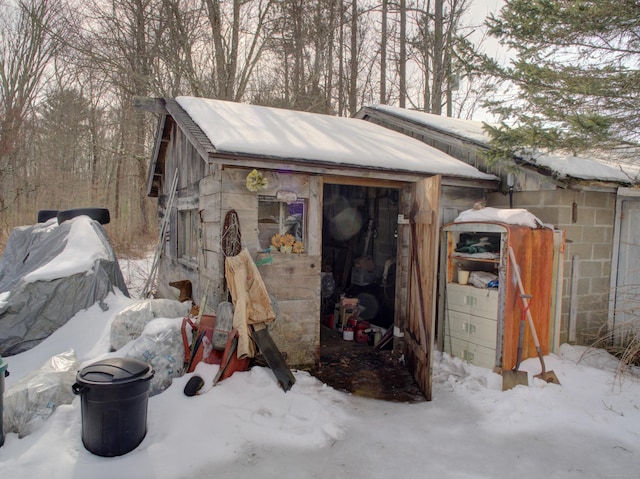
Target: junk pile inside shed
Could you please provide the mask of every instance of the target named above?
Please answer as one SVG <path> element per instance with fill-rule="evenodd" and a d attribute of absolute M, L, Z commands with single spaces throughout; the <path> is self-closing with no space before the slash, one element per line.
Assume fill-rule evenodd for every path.
<path fill-rule="evenodd" d="M 406 366 L 392 352 L 392 330 L 394 323 L 397 240 L 397 221 L 399 209 L 399 193 L 398 189 L 347 185 L 325 184 L 323 194 L 322 271 L 320 360 L 313 374 L 333 387 L 369 397 L 390 400 L 412 402 L 424 399 Z"/>
<path fill-rule="evenodd" d="M 364 187 L 328 184 L 324 186 L 322 259 L 323 257 L 322 308 L 323 317 L 333 315 L 334 327 L 339 325 L 334 311 L 339 308 L 340 298 L 358 298 L 358 318 L 385 329 L 394 324 L 395 283 L 395 262 L 397 251 L 398 191 L 393 189 Z"/>

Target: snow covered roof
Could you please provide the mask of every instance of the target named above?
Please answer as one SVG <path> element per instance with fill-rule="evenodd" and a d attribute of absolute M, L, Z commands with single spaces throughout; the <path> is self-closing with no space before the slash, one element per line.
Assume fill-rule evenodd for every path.
<path fill-rule="evenodd" d="M 367 108 L 387 113 L 443 132 L 481 143 L 488 146 L 489 137 L 483 128 L 483 123 L 479 121 L 469 120 L 454 118 L 428 113 L 385 105 L 370 105 Z"/>
<path fill-rule="evenodd" d="M 495 176 L 484 173 L 475 168 L 417 140 L 362 120 L 209 99 L 182 96 L 175 98 L 177 102 L 206 135 L 218 153 L 255 156 L 265 158 L 301 160 L 337 165 L 423 174 L 438 174 L 446 176 L 485 180 L 496 180 Z"/>
<path fill-rule="evenodd" d="M 569 155 L 564 155 L 556 153 L 552 155 L 523 153 L 524 159 L 527 163 L 549 169 L 555 173 L 556 177 L 561 179 L 570 178 L 577 178 L 587 180 L 627 183 L 633 182 L 633 177 L 637 183 L 640 170 L 632 165 L 621 163 L 617 163 L 601 159 L 593 159 Z"/>
<path fill-rule="evenodd" d="M 637 159 L 639 154 L 634 155 L 624 154 L 613 155 L 607 152 L 595 152 L 588 158 L 559 153 L 547 154 L 523 152 L 522 159 L 525 163 L 553 171 L 555 177 L 559 179 L 567 179 L 572 178 L 590 181 L 601 181 L 621 183 L 638 183 L 640 179 L 640 167 Z M 414 111 L 385 105 L 369 105 L 366 110 L 382 112 L 437 131 L 472 142 L 488 148 L 490 136 L 483 130 L 483 122 L 446 117 L 418 111 Z"/>

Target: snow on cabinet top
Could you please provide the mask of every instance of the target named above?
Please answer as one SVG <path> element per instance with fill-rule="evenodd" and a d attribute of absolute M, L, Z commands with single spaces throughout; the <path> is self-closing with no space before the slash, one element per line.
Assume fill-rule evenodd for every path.
<path fill-rule="evenodd" d="M 537 152 L 526 151 L 521 153 L 527 163 L 551 170 L 561 179 L 568 178 L 626 183 L 638 182 L 640 178 L 640 169 L 626 158 L 630 155 L 619 154 L 616 159 L 615 153 L 597 152 L 590 158 L 567 155 L 559 153 L 545 154 Z M 490 138 L 483 128 L 483 122 L 477 121 L 460 119 L 384 105 L 370 105 L 369 108 L 417 123 L 435 130 L 476 142 L 484 146 L 488 146 Z"/>
<path fill-rule="evenodd" d="M 495 176 L 484 173 L 471 166 L 417 140 L 363 120 L 274 108 L 210 99 L 190 97 L 177 97 L 176 101 L 202 130 L 218 152 L 252 155 L 282 159 L 307 160 L 340 165 L 424 174 L 439 174 L 447 176 L 487 180 L 496 180 Z"/>
<path fill-rule="evenodd" d="M 465 222 L 493 222 L 525 226 L 532 228 L 541 228 L 545 225 L 534 215 L 525 209 L 504 209 L 489 207 L 485 207 L 477 210 L 471 209 L 461 212 L 457 218 L 453 221 L 454 223 Z"/>

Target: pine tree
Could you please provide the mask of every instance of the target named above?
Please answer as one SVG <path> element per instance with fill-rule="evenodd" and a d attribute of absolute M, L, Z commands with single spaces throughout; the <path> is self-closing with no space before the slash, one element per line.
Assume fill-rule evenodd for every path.
<path fill-rule="evenodd" d="M 489 17 L 487 23 L 491 35 L 496 37 L 516 55 L 511 64 L 505 67 L 492 60 L 485 62 L 485 68 L 511 86 L 515 98 L 493 100 L 488 103 L 489 108 L 503 119 L 499 127 L 487 127 L 493 139 L 495 160 L 522 148 L 531 147 L 551 151 L 561 149 L 573 153 L 624 144 L 637 146 L 640 138 L 640 3 L 636 0 L 507 0 L 499 15 Z"/>

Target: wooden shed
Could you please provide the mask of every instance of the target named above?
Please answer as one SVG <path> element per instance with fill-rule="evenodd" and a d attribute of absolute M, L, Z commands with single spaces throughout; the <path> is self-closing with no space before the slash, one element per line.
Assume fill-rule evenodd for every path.
<path fill-rule="evenodd" d="M 603 334 L 612 334 L 622 341 L 628 328 L 637 325 L 640 276 L 640 239 L 637 226 L 640 216 L 640 162 L 637 150 L 595 152 L 587 157 L 555 154 L 523 153 L 514 159 L 512 167 L 517 166 L 515 174 L 491 168 L 484 161 L 483 154 L 489 147 L 489 138 L 481 122 L 457 119 L 382 105 L 371 105 L 360 110 L 356 117 L 385 127 L 419 140 L 482 170 L 501 177 L 501 188 L 487 196 L 488 206 L 526 208 L 544 222 L 551 224 L 566 234 L 562 280 L 558 286 L 561 300 L 558 304 L 561 320 L 550 336 L 550 350 L 557 351 L 559 344 L 566 342 L 588 345 Z"/>
<path fill-rule="evenodd" d="M 360 315 L 381 329 L 393 331 L 394 349 L 405 356 L 408 365 L 427 399 L 431 399 L 431 362 L 435 323 L 439 229 L 443 216 L 468 209 L 488 191 L 496 188 L 496 178 L 421 142 L 365 121 L 191 97 L 140 101 L 140 107 L 159 115 L 148 179 L 148 196 L 158 197 L 158 220 L 167 226 L 158 267 L 157 296 L 177 298 L 178 291 L 168 283 L 188 279 L 193 283 L 193 298 L 198 302 L 208 283 L 207 308 L 213 309 L 228 298 L 224 275 L 226 218 L 232 210 L 238 215 L 241 244 L 254 259 L 274 303 L 277 318 L 269 331 L 292 368 L 311 369 L 318 359 L 321 345 L 321 324 L 333 315 L 335 325 L 342 297 L 358 298 Z M 272 238 L 289 233 L 296 242 L 294 250 L 273 247 Z"/>

